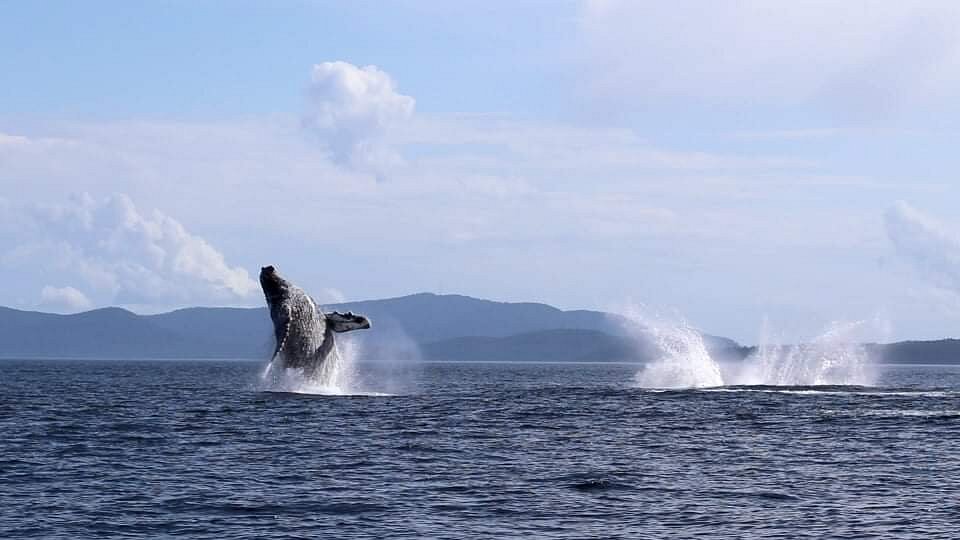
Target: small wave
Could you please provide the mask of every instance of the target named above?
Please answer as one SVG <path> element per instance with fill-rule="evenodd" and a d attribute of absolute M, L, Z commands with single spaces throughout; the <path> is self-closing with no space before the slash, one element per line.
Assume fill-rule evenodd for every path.
<path fill-rule="evenodd" d="M 589 493 L 604 492 L 608 491 L 630 489 L 629 485 L 605 479 L 589 479 L 583 481 L 574 483 L 569 485 L 570 488 L 576 491 Z"/>
<path fill-rule="evenodd" d="M 820 411 L 822 415 L 827 416 L 886 418 L 894 419 L 899 418 L 907 418 L 911 417 L 929 419 L 955 419 L 960 418 L 960 410 L 935 410 L 917 409 L 895 410 L 862 410 L 850 411 L 826 409 Z"/>
<path fill-rule="evenodd" d="M 773 491 L 716 491 L 714 492 L 704 492 L 704 494 L 712 495 L 724 498 L 753 498 L 783 501 L 799 501 L 800 497 L 786 493 Z"/>
<path fill-rule="evenodd" d="M 212 504 L 187 498 L 172 498 L 163 505 L 175 511 L 200 510 L 231 515 L 306 515 L 314 514 L 343 515 L 383 512 L 388 508 L 379 504 L 364 502 L 331 502 L 327 503 L 315 502 L 285 504 L 280 502 L 228 501 L 217 504 Z"/>
<path fill-rule="evenodd" d="M 399 444 L 394 448 L 406 452 L 410 452 L 432 454 L 459 454 L 464 452 L 464 450 L 455 448 L 443 448 L 416 443 L 409 442 L 407 443 Z"/>
<path fill-rule="evenodd" d="M 848 386 L 840 385 L 808 385 L 786 386 L 762 385 L 736 385 L 720 387 L 699 389 L 697 390 L 701 392 L 721 392 L 736 393 L 740 392 L 761 393 L 791 394 L 800 395 L 832 395 L 830 394 L 842 395 L 860 393 L 876 393 L 881 390 L 874 390 L 869 387 L 857 386 L 852 385 Z"/>
<path fill-rule="evenodd" d="M 344 391 L 340 389 L 322 389 L 275 390 L 261 390 L 262 394 L 275 397 L 306 398 L 315 397 L 319 398 L 326 397 L 391 397 L 395 396 L 394 394 L 375 392 L 349 391 Z"/>
<path fill-rule="evenodd" d="M 530 479 L 536 482 L 552 485 L 560 485 L 572 490 L 584 493 L 598 493 L 621 490 L 633 490 L 635 487 L 623 481 L 622 477 L 618 474 L 601 471 L 583 472 L 569 474 L 558 477 L 549 477 Z"/>
<path fill-rule="evenodd" d="M 729 386 L 712 388 L 694 389 L 690 391 L 707 392 L 743 392 L 806 395 L 854 395 L 879 396 L 928 397 L 949 397 L 958 395 L 960 392 L 954 391 L 934 389 L 887 389 L 880 387 L 831 385 L 815 386 L 783 386 L 757 385 L 748 385 L 744 386 Z"/>

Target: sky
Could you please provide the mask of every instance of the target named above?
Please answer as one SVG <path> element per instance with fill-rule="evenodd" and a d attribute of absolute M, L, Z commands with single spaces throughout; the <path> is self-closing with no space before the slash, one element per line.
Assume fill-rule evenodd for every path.
<path fill-rule="evenodd" d="M 960 114 L 960 6 L 953 2 L 528 1 L 524 2 L 307 1 L 261 2 L 0 2 L 0 306 L 68 313 L 117 304 L 145 314 L 191 305 L 258 306 L 264 303 L 255 277 L 269 263 L 324 302 L 380 298 L 429 291 L 509 301 L 539 301 L 567 309 L 644 310 L 675 315 L 704 330 L 751 344 L 770 331 L 788 340 L 813 339 L 838 321 L 865 321 L 870 339 L 885 341 L 960 336 L 960 153 L 956 152 Z"/>

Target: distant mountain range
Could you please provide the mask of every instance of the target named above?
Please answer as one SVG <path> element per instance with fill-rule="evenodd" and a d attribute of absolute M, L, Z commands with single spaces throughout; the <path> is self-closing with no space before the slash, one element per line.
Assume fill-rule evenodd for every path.
<path fill-rule="evenodd" d="M 373 329 L 347 334 L 365 357 L 413 356 L 430 360 L 538 360 L 573 361 L 645 360 L 652 350 L 630 334 L 631 322 L 617 315 L 587 310 L 565 311 L 540 303 L 504 303 L 461 296 L 423 293 L 403 297 L 330 305 L 326 309 L 361 313 L 373 320 Z M 152 358 L 268 358 L 273 349 L 272 328 L 266 308 L 189 308 L 156 315 L 138 315 L 120 308 L 106 308 L 70 315 L 42 313 L 0 307 L 0 357 Z M 738 350 L 740 345 L 730 339 L 708 336 L 708 344 L 717 351 Z"/>
<path fill-rule="evenodd" d="M 373 329 L 347 334 L 363 356 L 370 359 L 409 358 L 458 361 L 649 361 L 656 356 L 656 347 L 644 340 L 638 325 L 618 315 L 588 310 L 565 311 L 540 303 L 504 303 L 461 296 L 423 293 L 396 298 L 331 305 L 327 309 L 363 313 L 373 321 Z M 42 313 L 0 307 L 0 358 L 227 358 L 268 359 L 273 348 L 271 323 L 266 308 L 189 308 L 156 315 L 138 315 L 120 308 L 106 308 L 70 315 Z M 910 342 L 869 346 L 871 353 L 890 363 L 960 363 L 960 340 L 944 340 L 933 342 Z M 730 339 L 706 335 L 703 340 L 713 355 L 727 359 L 741 359 L 753 350 Z"/>

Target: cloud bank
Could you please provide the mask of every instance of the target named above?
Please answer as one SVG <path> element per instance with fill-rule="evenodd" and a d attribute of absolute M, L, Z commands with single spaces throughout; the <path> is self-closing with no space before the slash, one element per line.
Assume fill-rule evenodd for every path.
<path fill-rule="evenodd" d="M 960 11 L 952 1 L 890 2 L 808 0 L 799 2 L 746 2 L 721 0 L 680 6 L 672 3 L 617 0 L 585 1 L 580 18 L 584 68 L 591 76 L 583 79 L 597 92 L 629 106 L 645 103 L 642 98 L 691 99 L 716 103 L 756 105 L 789 105 L 819 101 L 834 109 L 877 114 L 911 103 L 949 102 L 960 85 L 960 40 L 953 30 L 960 21 Z"/>
<path fill-rule="evenodd" d="M 908 260 L 938 286 L 956 292 L 960 292 L 960 237 L 940 223 L 907 204 L 903 202 L 898 202 L 884 214 L 887 235 L 898 254 Z"/>
<path fill-rule="evenodd" d="M 303 116 L 303 125 L 327 147 L 335 163 L 362 171 L 382 175 L 385 169 L 399 160 L 399 156 L 388 146 L 384 139 L 389 129 L 406 121 L 413 115 L 415 100 L 396 91 L 394 81 L 387 73 L 372 65 L 360 67 L 342 61 L 319 63 L 313 66 L 310 83 L 307 90 L 307 109 Z"/>
<path fill-rule="evenodd" d="M 39 306 L 67 310 L 85 309 L 97 303 L 163 307 L 196 303 L 243 303 L 255 296 L 257 285 L 243 268 L 228 266 L 223 255 L 204 239 L 189 232 L 179 221 L 157 210 L 142 213 L 127 195 L 118 194 L 98 200 L 85 194 L 60 205 L 29 205 L 12 209 L 2 224 L 9 235 L 11 248 L 0 252 L 0 265 L 26 279 L 32 274 L 50 281 L 68 282 L 77 285 L 64 287 L 44 286 L 39 293 Z"/>
<path fill-rule="evenodd" d="M 73 287 L 68 286 L 64 287 L 56 287 L 48 285 L 41 290 L 39 307 L 50 311 L 67 313 L 81 311 L 91 308 L 93 304 L 85 294 Z"/>

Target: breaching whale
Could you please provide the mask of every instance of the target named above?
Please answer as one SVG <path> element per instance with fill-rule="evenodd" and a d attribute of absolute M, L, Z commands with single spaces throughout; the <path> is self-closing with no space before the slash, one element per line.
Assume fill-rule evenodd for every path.
<path fill-rule="evenodd" d="M 282 367 L 302 369 L 305 377 L 314 379 L 330 355 L 336 353 L 334 333 L 371 328 L 370 322 L 366 317 L 349 312 L 345 313 L 334 312 L 324 313 L 314 300 L 301 289 L 280 276 L 272 265 L 261 268 L 260 281 L 274 327 L 276 345 L 271 362 L 279 362 Z"/>

